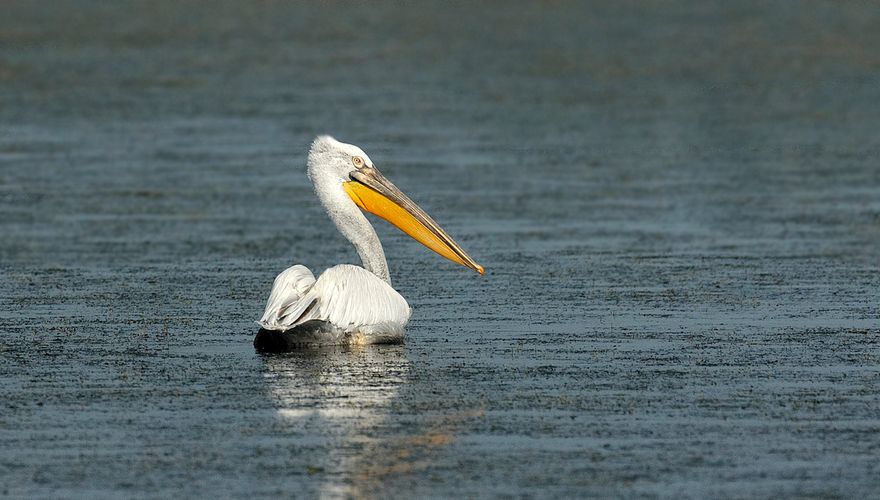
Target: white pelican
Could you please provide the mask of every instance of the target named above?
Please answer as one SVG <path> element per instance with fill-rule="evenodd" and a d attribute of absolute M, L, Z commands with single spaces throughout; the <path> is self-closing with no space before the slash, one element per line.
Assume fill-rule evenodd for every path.
<path fill-rule="evenodd" d="M 254 344 L 260 350 L 275 351 L 316 344 L 385 343 L 402 341 L 405 326 L 410 316 L 410 308 L 404 298 L 392 288 L 387 264 L 382 246 L 374 229 L 359 208 L 383 218 L 422 244 L 446 258 L 483 274 L 484 270 L 427 214 L 380 173 L 366 153 L 356 146 L 340 142 L 329 136 L 319 136 L 313 141 L 308 157 L 308 175 L 322 204 L 339 231 L 353 244 L 363 262 L 363 267 L 344 264 L 329 268 L 316 279 L 306 266 L 294 265 L 276 276 L 262 319 L 257 322 L 261 327 Z"/>

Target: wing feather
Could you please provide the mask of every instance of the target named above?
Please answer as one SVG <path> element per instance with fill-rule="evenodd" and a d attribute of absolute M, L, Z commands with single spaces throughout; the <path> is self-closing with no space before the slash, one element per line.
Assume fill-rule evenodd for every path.
<path fill-rule="evenodd" d="M 317 281 L 314 288 L 319 297 L 317 309 L 318 318 L 345 329 L 353 329 L 365 326 L 389 324 L 399 324 L 401 329 L 409 319 L 410 309 L 404 298 L 384 281 L 359 266 L 339 265 L 325 271 Z"/>
<path fill-rule="evenodd" d="M 258 324 L 267 329 L 278 329 L 284 325 L 283 318 L 290 318 L 297 310 L 301 314 L 311 303 L 301 304 L 302 300 L 312 288 L 316 280 L 310 270 L 301 265 L 294 265 L 281 273 L 276 277 L 263 315 Z"/>
<path fill-rule="evenodd" d="M 301 277 L 301 271 L 293 272 L 282 280 L 282 275 L 298 267 L 308 272 L 303 266 L 294 266 L 278 276 L 263 317 L 258 323 L 266 329 L 287 330 L 310 320 L 326 321 L 346 331 L 392 330 L 401 332 L 410 316 L 410 309 L 404 298 L 384 281 L 361 267 L 349 265 L 339 265 L 328 269 L 316 280 Z M 276 290 L 281 288 L 276 297 Z"/>

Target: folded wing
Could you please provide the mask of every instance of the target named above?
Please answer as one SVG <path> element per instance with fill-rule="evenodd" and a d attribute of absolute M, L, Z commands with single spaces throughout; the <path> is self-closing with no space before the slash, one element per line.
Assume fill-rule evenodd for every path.
<path fill-rule="evenodd" d="M 309 304 L 302 305 L 303 299 L 316 282 L 314 276 L 309 269 L 301 265 L 294 265 L 281 273 L 276 277 L 263 315 L 257 323 L 265 329 L 274 330 L 284 330 L 287 322 L 291 321 L 290 316 L 299 312 L 299 316 L 292 318 L 295 320 L 302 315 L 303 310 Z"/>
<path fill-rule="evenodd" d="M 386 329 L 401 330 L 410 317 L 410 309 L 404 298 L 384 281 L 359 266 L 339 265 L 327 270 L 315 281 L 310 272 L 302 266 L 294 266 L 277 277 L 264 316 L 258 323 L 265 329 L 284 331 L 311 320 L 326 321 L 346 331 Z"/>

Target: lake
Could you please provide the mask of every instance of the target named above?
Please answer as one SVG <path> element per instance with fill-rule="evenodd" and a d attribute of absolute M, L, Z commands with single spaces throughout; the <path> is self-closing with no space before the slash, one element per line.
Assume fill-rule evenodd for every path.
<path fill-rule="evenodd" d="M 880 29 L 880 8 L 866 2 L 715 2 L 366 3 L 4 1 L 0 31 L 0 493 L 12 497 L 487 497 L 867 497 L 880 492 Z M 282 355 L 262 356 L 251 345 L 274 276 L 296 262 L 319 272 L 336 263 L 360 263 L 323 212 L 305 174 L 306 153 L 313 136 L 325 133 L 361 146 L 385 174 L 433 216 L 487 270 L 484 277 L 444 260 L 374 217 L 396 286 L 414 309 L 404 345 L 314 349 Z"/>

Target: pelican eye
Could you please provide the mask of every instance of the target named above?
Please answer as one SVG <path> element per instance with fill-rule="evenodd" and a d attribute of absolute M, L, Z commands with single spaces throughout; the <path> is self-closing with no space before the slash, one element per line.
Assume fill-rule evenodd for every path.
<path fill-rule="evenodd" d="M 362 158 L 358 156 L 353 156 L 352 161 L 355 167 L 359 169 L 363 167 L 365 163 L 363 159 L 364 158 Z"/>

